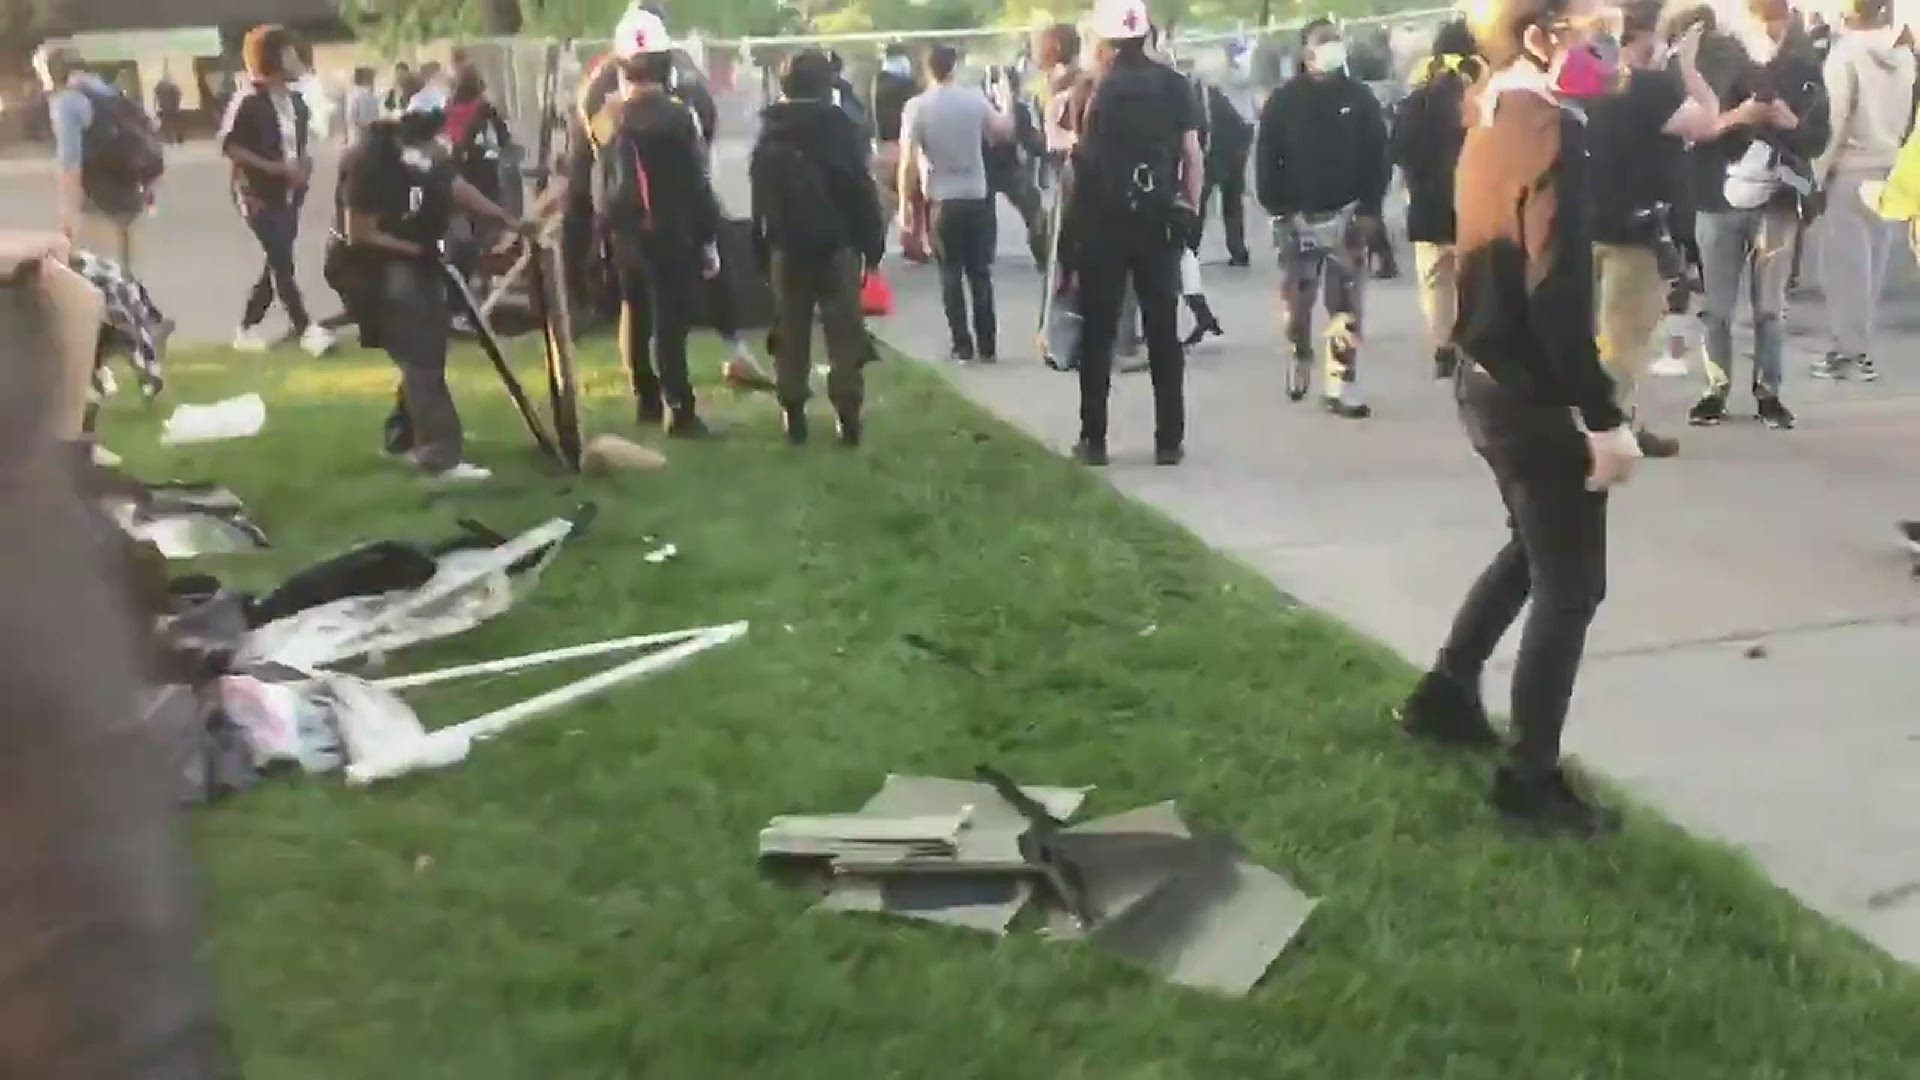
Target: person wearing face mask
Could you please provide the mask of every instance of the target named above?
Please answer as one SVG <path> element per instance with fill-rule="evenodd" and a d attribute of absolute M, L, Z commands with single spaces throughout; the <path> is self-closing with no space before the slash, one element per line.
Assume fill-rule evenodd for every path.
<path fill-rule="evenodd" d="M 303 348 L 315 357 L 328 352 L 335 342 L 332 333 L 310 319 L 296 278 L 294 252 L 299 230 L 299 215 L 312 173 L 310 112 L 304 98 L 291 90 L 291 82 L 304 72 L 293 35 L 281 26 L 263 25 L 248 32 L 241 49 L 250 86 L 231 101 L 217 139 L 230 165 L 235 202 L 262 251 L 265 265 L 251 286 L 233 348 L 246 352 L 263 352 L 275 343 L 260 327 L 277 298 Z"/>
<path fill-rule="evenodd" d="M 1615 385 L 1617 403 L 1631 418 L 1640 447 L 1646 457 L 1665 458 L 1679 453 L 1678 442 L 1644 429 L 1635 406 L 1635 389 L 1651 356 L 1652 338 L 1668 305 L 1667 277 L 1678 273 L 1679 253 L 1667 218 L 1673 203 L 1671 163 L 1687 142 L 1715 136 L 1719 130 L 1718 102 L 1698 68 L 1699 31 L 1687 33 L 1675 46 L 1672 69 L 1659 66 L 1656 48 L 1661 0 L 1635 0 L 1625 8 L 1618 54 L 1621 70 L 1617 85 L 1583 103 L 1588 119 L 1599 354 Z"/>
<path fill-rule="evenodd" d="M 1707 389 L 1688 414 L 1691 425 L 1712 426 L 1726 421 L 1734 371 L 1733 319 L 1743 279 L 1752 305 L 1755 337 L 1753 387 L 1757 416 L 1771 429 L 1790 429 L 1797 420 L 1781 399 L 1785 307 L 1794 235 L 1813 210 L 1812 161 L 1828 146 L 1828 106 L 1822 74 L 1803 36 L 1794 34 L 1792 12 L 1785 0 L 1749 0 L 1750 29 L 1740 35 L 1743 57 L 1706 71 L 1722 111 L 1717 136 L 1696 143 L 1691 154 L 1697 237 L 1704 269 Z"/>
<path fill-rule="evenodd" d="M 1577 99 L 1603 91 L 1613 78 L 1586 40 L 1596 0 L 1485 0 L 1469 24 L 1493 72 L 1467 99 L 1468 128 L 1458 164 L 1456 246 L 1459 265 L 1459 312 L 1453 337 L 1462 354 L 1454 389 L 1468 437 L 1493 474 L 1507 513 L 1510 537 L 1469 591 L 1432 668 L 1396 713 L 1405 732 L 1440 745 L 1487 750 L 1500 744 L 1481 703 L 1480 678 L 1497 644 L 1531 600 L 1512 681 L 1513 744 L 1495 776 L 1489 802 L 1509 821 L 1552 832 L 1590 837 L 1616 828 L 1617 817 L 1571 785 L 1560 764 L 1561 738 L 1590 623 L 1605 592 L 1608 488 L 1627 479 L 1640 453 L 1596 348 L 1587 134 Z"/>
<path fill-rule="evenodd" d="M 1257 196 L 1272 220 L 1281 263 L 1285 333 L 1293 353 L 1287 392 L 1293 402 L 1306 398 L 1313 366 L 1312 307 L 1322 296 L 1329 316 L 1323 395 L 1327 410 L 1346 419 L 1364 419 L 1372 414 L 1360 395 L 1357 378 L 1369 250 L 1373 235 L 1382 228 L 1381 213 L 1392 170 L 1388 130 L 1379 102 L 1370 89 L 1346 74 L 1346 46 L 1332 20 L 1317 17 L 1301 31 L 1305 70 L 1269 96 L 1259 121 L 1255 152 Z"/>
<path fill-rule="evenodd" d="M 1434 353 L 1435 378 L 1450 379 L 1457 365 L 1457 351 L 1450 341 L 1456 309 L 1456 267 L 1454 247 L 1454 173 L 1465 131 L 1461 109 L 1467 89 L 1478 79 L 1483 67 L 1464 19 L 1444 25 L 1434 37 L 1431 57 L 1414 75 L 1415 86 L 1396 108 L 1392 131 L 1393 155 L 1404 177 L 1408 193 L 1406 227 L 1413 246 L 1419 297 Z"/>
<path fill-rule="evenodd" d="M 871 174 L 882 201 L 883 221 L 891 223 L 899 217 L 900 191 L 898 181 L 903 114 L 906 104 L 920 93 L 920 84 L 914 76 L 913 61 L 904 46 L 894 44 L 887 46 L 881 68 L 874 78 L 871 90 L 875 127 L 875 148 L 871 163 Z"/>
<path fill-rule="evenodd" d="M 1820 255 L 1831 348 L 1811 372 L 1819 378 L 1875 380 L 1878 374 L 1871 352 L 1877 309 L 1886 278 L 1894 236 L 1892 228 L 1870 209 L 1860 192 L 1887 180 L 1908 129 L 1915 84 L 1915 59 L 1911 51 L 1896 44 L 1889 0 L 1850 0 L 1844 15 L 1846 30 L 1834 43 L 1823 76 L 1831 104 L 1832 136 L 1814 168 L 1830 208 Z"/>

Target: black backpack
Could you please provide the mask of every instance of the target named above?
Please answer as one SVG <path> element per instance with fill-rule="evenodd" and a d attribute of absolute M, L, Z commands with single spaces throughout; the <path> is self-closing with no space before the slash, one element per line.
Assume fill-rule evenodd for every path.
<path fill-rule="evenodd" d="M 83 91 L 92 107 L 92 119 L 86 129 L 83 142 L 82 185 L 87 198 L 96 208 L 111 213 L 141 213 L 147 208 L 151 189 L 164 173 L 164 148 L 153 124 L 140 105 L 118 92 Z"/>
<path fill-rule="evenodd" d="M 798 147 L 779 140 L 765 140 L 753 151 L 749 172 L 755 215 L 764 222 L 769 243 L 783 252 L 800 257 L 822 256 L 846 244 L 846 232 L 822 169 Z"/>
<path fill-rule="evenodd" d="M 657 227 L 651 181 L 638 133 L 623 124 L 613 132 L 606 143 L 596 148 L 592 196 L 596 217 L 603 228 L 616 238 L 629 241 L 652 235 Z"/>
<path fill-rule="evenodd" d="M 1086 130 L 1075 150 L 1079 163 L 1074 173 L 1088 208 L 1106 215 L 1155 220 L 1170 219 L 1177 195 L 1181 139 L 1173 118 L 1179 103 L 1171 94 L 1188 94 L 1186 81 L 1168 69 L 1149 63 L 1117 66 L 1098 83 L 1087 111 Z"/>

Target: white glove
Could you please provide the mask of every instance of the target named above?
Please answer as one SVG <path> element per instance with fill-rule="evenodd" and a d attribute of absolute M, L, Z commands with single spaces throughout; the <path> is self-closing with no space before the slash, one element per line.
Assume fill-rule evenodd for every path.
<path fill-rule="evenodd" d="M 721 269 L 721 260 L 718 248 L 716 243 L 707 243 L 703 249 L 703 256 L 702 277 L 709 280 L 717 277 Z"/>
<path fill-rule="evenodd" d="M 1586 482 L 1587 490 L 1594 492 L 1601 492 L 1628 481 L 1643 455 L 1636 436 L 1630 427 L 1624 424 L 1608 431 L 1586 434 L 1591 458 L 1591 470 Z"/>

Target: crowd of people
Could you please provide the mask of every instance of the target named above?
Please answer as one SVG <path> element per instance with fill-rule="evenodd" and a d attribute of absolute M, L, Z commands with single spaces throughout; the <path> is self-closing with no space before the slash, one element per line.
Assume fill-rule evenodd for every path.
<path fill-rule="evenodd" d="M 1605 593 L 1606 496 L 1645 457 L 1674 457 L 1679 442 L 1650 428 L 1637 396 L 1663 318 L 1699 309 L 1704 385 L 1686 420 L 1707 428 L 1731 416 L 1736 304 L 1746 295 L 1753 332 L 1753 413 L 1773 430 L 1796 425 L 1784 396 L 1785 314 L 1802 240 L 1817 221 L 1830 346 L 1812 376 L 1874 380 L 1875 316 L 1900 218 L 1920 216 L 1920 151 L 1899 174 L 1916 98 L 1913 46 L 1894 29 L 1889 0 L 1850 0 L 1840 33 L 1809 26 L 1782 0 L 1749 0 L 1743 26 L 1723 29 L 1711 6 L 1664 7 L 1659 0 L 1489 0 L 1438 33 L 1406 96 L 1389 109 L 1352 73 L 1341 27 L 1315 18 L 1298 32 L 1299 69 L 1248 119 L 1222 91 L 1167 54 L 1144 0 L 1096 0 L 1087 56 L 1077 29 L 1062 23 L 1039 35 L 1032 93 L 1005 67 L 971 80 L 956 47 L 890 48 L 864 101 L 834 53 L 808 49 L 786 58 L 752 150 L 746 243 L 722 257 L 729 228 L 709 171 L 719 113 L 654 6 L 630 7 L 570 109 L 561 168 L 533 216 L 562 207 L 571 265 L 606 264 L 638 421 L 674 437 L 711 438 L 687 364 L 693 311 L 708 306 L 749 374 L 756 373 L 719 282 L 756 274 L 772 292 L 772 388 L 792 444 L 807 442 L 814 326 L 824 329 L 837 441 L 859 446 L 869 340 L 863 299 L 896 228 L 908 260 L 937 262 L 952 361 L 994 363 L 1003 343 L 993 279 L 1000 196 L 1016 206 L 1052 297 L 1081 327 L 1062 365 L 1078 371 L 1081 463 L 1106 464 L 1114 354 L 1133 335 L 1143 339 L 1153 388 L 1156 463 L 1184 460 L 1186 349 L 1222 329 L 1192 271 L 1212 204 L 1220 205 L 1230 268 L 1250 266 L 1243 206 L 1249 169 L 1276 246 L 1287 397 L 1308 398 L 1318 365 L 1324 409 L 1349 421 L 1372 415 L 1360 387 L 1368 294 L 1396 170 L 1407 190 L 1406 223 L 1436 379 L 1450 380 L 1470 441 L 1492 470 L 1513 534 L 1472 589 L 1433 668 L 1400 713 L 1408 732 L 1452 745 L 1494 744 L 1477 687 L 1490 652 L 1531 597 L 1514 683 L 1515 745 L 1496 777 L 1492 802 L 1512 818 L 1586 835 L 1607 831 L 1615 820 L 1559 771 L 1559 742 L 1589 623 Z M 368 69 L 356 73 L 328 275 L 367 342 L 387 349 L 403 375 L 385 446 L 438 478 L 483 479 L 487 471 L 463 461 L 459 416 L 445 385 L 449 292 L 495 238 L 534 232 L 509 205 L 498 159 L 510 136 L 471 64 L 398 70 L 383 102 Z M 244 43 L 246 74 L 220 128 L 238 209 L 263 250 L 235 346 L 265 348 L 259 325 L 276 300 L 310 352 L 333 344 L 303 303 L 291 255 L 313 162 L 296 43 L 279 27 L 260 27 Z M 89 125 L 114 122 L 105 87 L 53 56 L 45 69 L 62 168 L 61 223 L 87 249 L 132 267 L 139 207 L 88 180 L 79 156 Z M 1183 297 L 1195 327 L 1179 331 Z"/>

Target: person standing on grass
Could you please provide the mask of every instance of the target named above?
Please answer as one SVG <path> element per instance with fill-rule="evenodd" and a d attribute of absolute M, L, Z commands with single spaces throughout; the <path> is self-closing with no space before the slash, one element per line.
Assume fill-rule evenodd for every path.
<path fill-rule="evenodd" d="M 336 199 L 336 232 L 346 238 L 351 255 L 349 275 L 358 281 L 349 307 L 366 340 L 377 341 L 399 368 L 401 379 L 394 410 L 385 424 L 385 451 L 407 459 L 433 480 L 450 483 L 485 481 L 490 470 L 463 461 L 463 426 L 445 378 L 450 332 L 446 274 L 438 249 L 455 211 L 525 232 L 530 230 L 460 176 L 458 164 L 437 140 L 439 117 L 429 113 L 410 113 L 401 118 L 377 120 L 341 158 Z"/>
<path fill-rule="evenodd" d="M 698 288 L 721 273 L 717 239 L 721 209 L 708 177 L 706 149 L 694 111 L 669 89 L 676 79 L 673 44 L 662 20 L 651 12 L 637 7 L 624 14 L 614 31 L 613 60 L 617 67 L 617 89 L 583 120 L 586 137 L 572 155 L 568 189 L 591 192 L 596 226 L 611 254 L 621 293 L 620 350 L 635 393 L 637 421 L 643 426 L 663 424 L 670 438 L 705 438 L 715 434 L 699 415 L 687 363 L 687 341 Z"/>
<path fill-rule="evenodd" d="M 1480 699 L 1481 675 L 1497 644 L 1531 600 L 1513 680 L 1511 711 L 1516 739 L 1495 777 L 1490 803 L 1509 820 L 1553 832 L 1590 837 L 1617 828 L 1618 818 L 1572 786 L 1561 766 L 1561 738 L 1590 623 L 1606 590 L 1607 490 L 1629 477 L 1640 453 L 1596 348 L 1586 133 L 1578 105 L 1611 86 L 1616 75 L 1592 44 L 1596 0 L 1486 0 L 1469 22 L 1493 74 L 1468 97 L 1469 128 L 1457 171 L 1457 237 L 1460 309 L 1453 338 L 1463 354 L 1455 385 L 1461 418 L 1474 447 L 1491 469 L 1507 513 L 1511 536 L 1469 591 L 1435 663 L 1396 714 L 1407 733 L 1445 745 L 1480 748 L 1499 744 Z"/>
<path fill-rule="evenodd" d="M 997 240 L 997 222 L 983 151 L 988 141 L 1003 142 L 1014 137 L 1014 117 L 998 108 L 980 88 L 960 85 L 955 79 L 960 55 L 953 46 L 941 44 L 929 50 L 928 71 L 936 85 L 915 101 L 903 147 L 900 188 L 909 191 L 911 176 L 925 164 L 925 189 L 934 251 L 940 270 L 943 304 L 951 339 L 950 357 L 953 361 L 992 363 L 997 359 L 997 325 L 992 270 Z M 969 323 L 969 295 L 973 304 Z"/>
<path fill-rule="evenodd" d="M 1402 170 L 1408 193 L 1406 228 L 1413 247 L 1417 290 L 1432 349 L 1435 378 L 1450 379 L 1457 365 L 1457 349 L 1450 341 L 1456 314 L 1455 208 L 1455 170 L 1466 130 L 1461 108 L 1468 88 L 1478 80 L 1483 68 L 1465 21 L 1456 19 L 1443 26 L 1434 37 L 1431 57 L 1414 73 L 1414 87 L 1395 109 L 1391 134 L 1394 163 Z"/>
<path fill-rule="evenodd" d="M 806 403 L 810 393 L 812 330 L 816 309 L 826 338 L 830 367 L 826 388 L 836 413 L 840 445 L 857 447 L 862 435 L 863 366 L 872 350 L 863 323 L 860 294 L 862 273 L 876 270 L 885 252 L 885 228 L 876 191 L 869 174 L 864 131 L 833 101 L 834 71 L 827 55 L 812 49 L 792 57 L 782 78 L 783 101 L 766 107 L 751 163 L 752 217 L 756 252 L 768 269 L 775 297 L 778 343 L 774 357 L 786 438 L 796 447 L 808 441 Z"/>
<path fill-rule="evenodd" d="M 1862 199 L 1862 188 L 1886 181 L 1910 126 L 1916 65 L 1912 52 L 1896 43 L 1890 0 L 1850 0 L 1843 16 L 1846 29 L 1834 42 L 1823 74 L 1831 109 L 1832 137 L 1815 165 L 1816 177 L 1826 195 L 1827 223 L 1819 255 L 1831 345 L 1826 357 L 1814 365 L 1811 373 L 1818 378 L 1875 380 L 1879 374 L 1871 355 L 1876 319 L 1894 240 L 1894 230 Z"/>
<path fill-rule="evenodd" d="M 1720 124 L 1717 98 L 1697 67 L 1700 31 L 1689 32 L 1675 44 L 1672 72 L 1657 65 L 1654 51 L 1661 9 L 1661 0 L 1633 0 L 1625 9 L 1619 56 L 1623 69 L 1623 83 L 1587 104 L 1592 200 L 1598 342 L 1601 361 L 1613 379 L 1617 403 L 1630 418 L 1641 449 L 1648 458 L 1669 458 L 1679 453 L 1678 441 L 1646 430 L 1636 407 L 1636 389 L 1652 356 L 1654 334 L 1669 306 L 1667 276 L 1678 267 L 1662 267 L 1662 249 L 1678 256 L 1666 217 L 1673 203 L 1670 162 L 1682 152 L 1682 144 L 1715 136 Z"/>
<path fill-rule="evenodd" d="M 276 298 L 285 310 L 293 333 L 310 355 L 321 356 L 335 345 L 332 333 L 310 320 L 295 274 L 295 253 L 300 213 L 311 178 L 310 117 L 305 99 L 290 90 L 290 82 L 302 72 L 293 34 L 278 25 L 262 25 L 248 32 L 241 46 L 249 87 L 234 97 L 221 126 L 217 141 L 231 164 L 231 183 L 236 205 L 261 248 L 265 264 L 249 292 L 233 348 L 243 352 L 264 352 L 275 343 L 260 328 Z"/>

